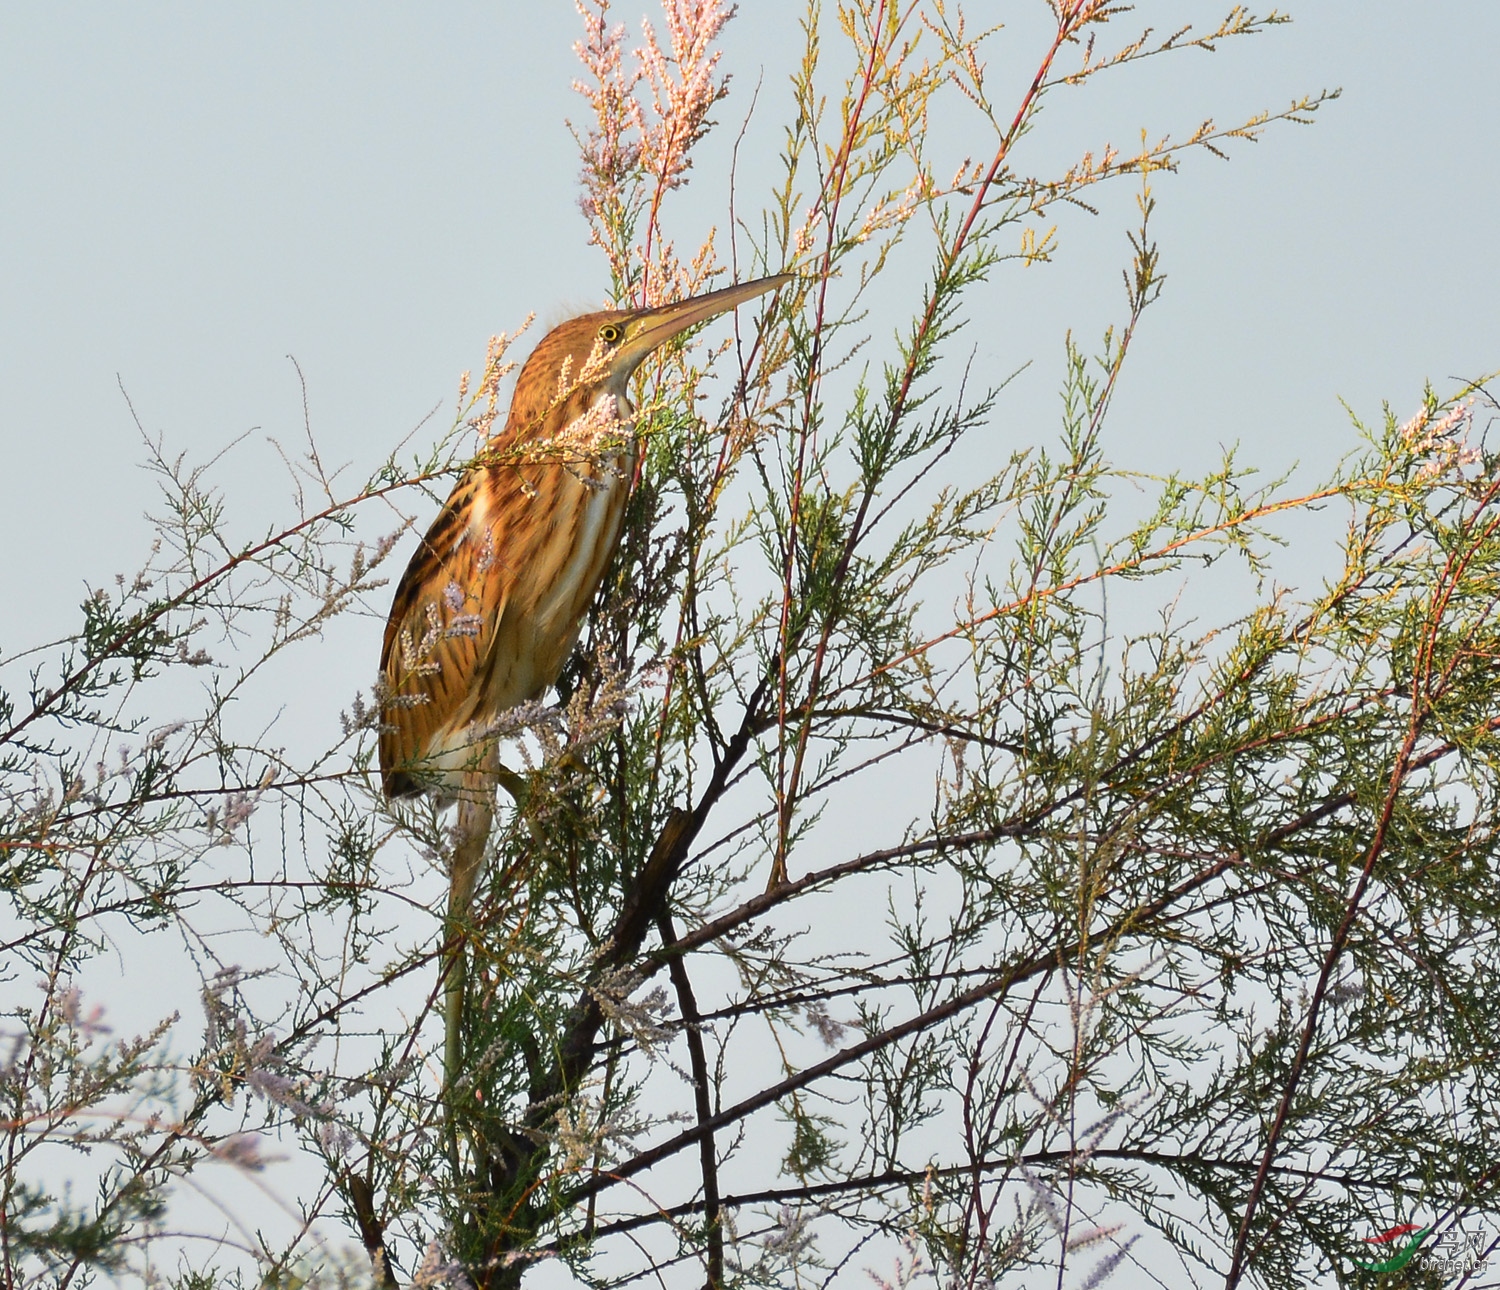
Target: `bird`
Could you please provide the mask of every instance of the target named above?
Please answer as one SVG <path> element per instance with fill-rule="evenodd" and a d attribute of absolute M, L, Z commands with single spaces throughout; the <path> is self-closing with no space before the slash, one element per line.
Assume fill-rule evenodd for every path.
<path fill-rule="evenodd" d="M 503 430 L 470 463 L 411 558 L 398 584 L 384 634 L 380 663 L 378 752 L 383 792 L 391 800 L 425 794 L 458 808 L 449 879 L 444 961 L 446 1077 L 451 1086 L 460 1073 L 464 930 L 482 872 L 497 782 L 515 790 L 515 778 L 501 765 L 495 724 L 508 710 L 541 698 L 556 681 L 578 639 L 584 620 L 617 548 L 639 451 L 628 384 L 649 354 L 699 324 L 793 280 L 781 273 L 651 308 L 595 311 L 569 319 L 545 334 L 519 372 Z"/>

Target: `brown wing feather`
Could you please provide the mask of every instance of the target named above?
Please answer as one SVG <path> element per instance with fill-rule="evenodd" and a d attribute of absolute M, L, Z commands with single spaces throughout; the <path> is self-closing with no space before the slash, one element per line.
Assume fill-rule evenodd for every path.
<path fill-rule="evenodd" d="M 386 793 L 396 797 L 424 789 L 424 765 L 443 732 L 461 729 L 478 716 L 482 689 L 474 683 L 486 668 L 496 643 L 496 628 L 517 579 L 514 525 L 516 500 L 525 501 L 521 481 L 513 469 L 508 489 L 498 467 L 471 471 L 460 482 L 413 555 L 397 589 L 383 642 L 381 664 L 387 694 L 378 749 Z"/>
<path fill-rule="evenodd" d="M 477 468 L 462 479 L 413 555 L 398 586 L 384 637 L 381 660 L 385 691 L 379 749 L 384 789 L 389 796 L 413 795 L 432 785 L 439 769 L 434 760 L 445 746 L 461 743 L 471 722 L 487 723 L 507 709 L 538 696 L 557 678 L 614 547 L 629 477 L 619 466 L 606 468 L 608 483 L 583 484 L 579 467 L 532 461 Z M 604 500 L 606 512 L 588 554 L 562 577 L 577 553 L 585 509 Z"/>
<path fill-rule="evenodd" d="M 474 481 L 462 480 L 413 554 L 396 592 L 384 637 L 380 664 L 385 687 L 379 750 L 384 789 L 392 797 L 421 791 L 420 762 L 434 735 L 452 719 L 464 700 L 464 678 L 472 675 L 484 637 L 470 629 L 483 626 L 484 609 L 469 603 L 466 589 L 474 586 L 475 555 L 466 539 L 465 512 Z M 448 590 L 450 585 L 460 589 L 459 604 Z M 478 608 L 478 624 L 460 616 L 473 615 Z"/>

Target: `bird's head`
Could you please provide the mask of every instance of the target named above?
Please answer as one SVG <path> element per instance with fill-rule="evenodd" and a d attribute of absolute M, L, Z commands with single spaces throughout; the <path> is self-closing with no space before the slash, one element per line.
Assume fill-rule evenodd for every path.
<path fill-rule="evenodd" d="M 544 337 L 523 366 L 516 385 L 507 426 L 507 436 L 527 440 L 552 433 L 589 410 L 606 394 L 625 401 L 630 380 L 643 360 L 662 345 L 700 323 L 793 280 L 793 275 L 781 274 L 743 283 L 650 309 L 586 313 L 557 325 Z"/>

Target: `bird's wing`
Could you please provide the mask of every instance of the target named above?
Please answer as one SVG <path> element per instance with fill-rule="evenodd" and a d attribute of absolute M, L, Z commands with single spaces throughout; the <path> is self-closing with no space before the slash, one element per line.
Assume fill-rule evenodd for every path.
<path fill-rule="evenodd" d="M 478 468 L 462 478 L 411 559 L 397 589 L 385 633 L 381 661 L 384 684 L 379 750 L 384 789 L 390 797 L 418 793 L 438 779 L 441 768 L 431 762 L 443 748 L 434 745 L 440 736 L 451 738 L 471 721 L 489 716 L 481 710 L 486 675 L 506 605 L 518 577 L 516 520 L 527 510 L 527 488 L 515 469 Z"/>
<path fill-rule="evenodd" d="M 599 479 L 597 463 L 513 454 L 510 461 L 474 468 L 462 479 L 413 556 L 398 587 L 385 634 L 381 665 L 384 683 L 379 751 L 386 795 L 401 796 L 453 785 L 472 723 L 487 724 L 507 708 L 537 696 L 557 677 L 613 550 L 628 489 L 632 456 L 621 457 Z"/>

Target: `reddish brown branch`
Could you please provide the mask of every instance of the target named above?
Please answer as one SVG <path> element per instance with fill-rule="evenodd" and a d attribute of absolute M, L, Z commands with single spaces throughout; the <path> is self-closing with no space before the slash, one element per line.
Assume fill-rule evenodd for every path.
<path fill-rule="evenodd" d="M 668 966 L 682 1017 L 689 1054 L 697 1119 L 700 1126 L 708 1123 L 713 1113 L 708 1068 L 701 1027 L 701 1018 L 684 959 L 680 954 L 670 954 Z M 721 1222 L 716 1148 L 712 1131 L 707 1131 L 700 1140 L 700 1168 L 703 1184 L 707 1250 L 707 1276 L 705 1290 L 721 1290 L 724 1276 L 724 1237 Z M 669 953 L 678 942 L 670 915 L 664 912 L 656 923 L 665 949 Z"/>

